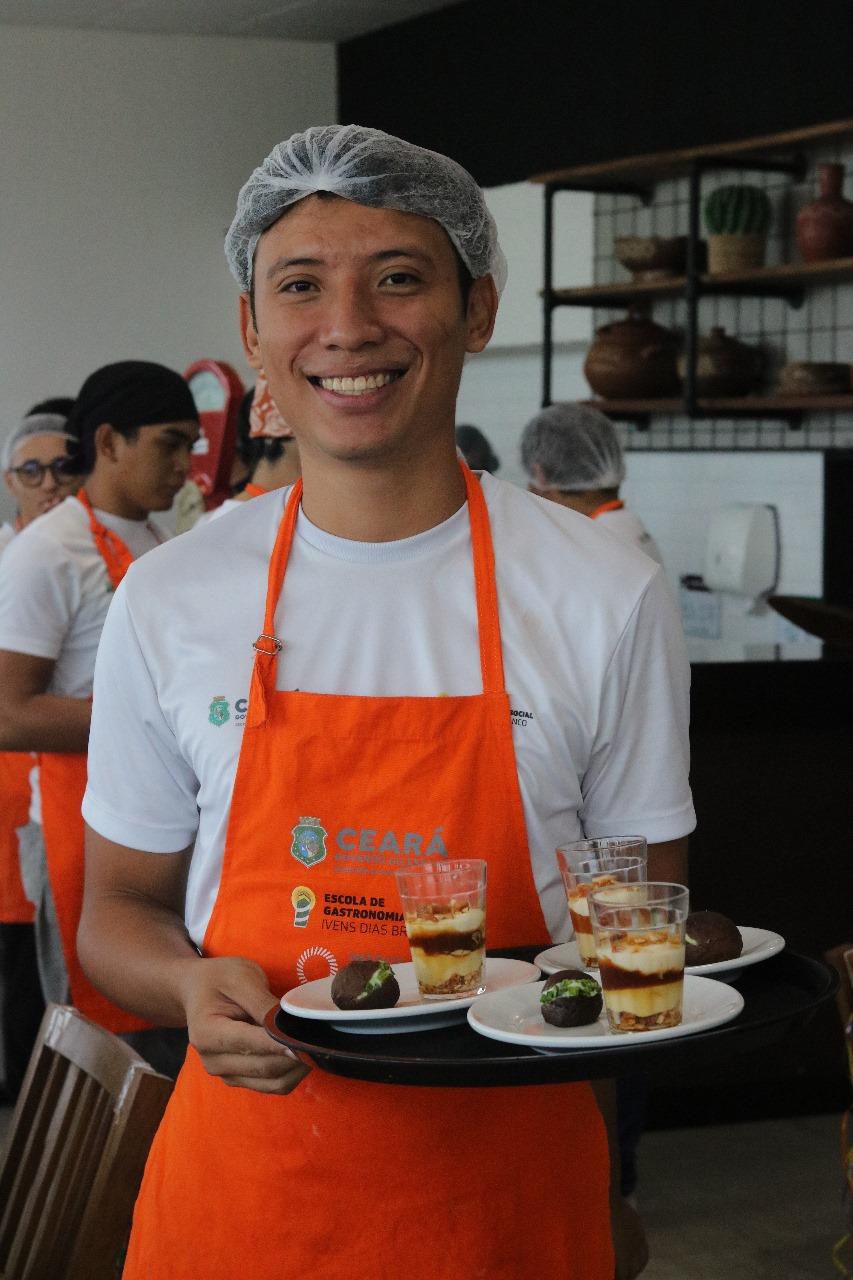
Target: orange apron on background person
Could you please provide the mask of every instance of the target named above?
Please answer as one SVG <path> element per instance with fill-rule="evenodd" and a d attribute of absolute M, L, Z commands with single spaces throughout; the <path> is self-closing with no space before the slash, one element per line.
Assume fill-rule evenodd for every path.
<path fill-rule="evenodd" d="M 123 1280 L 230 1280 L 245 1273 L 256 1280 L 308 1275 L 313 1280 L 395 1280 L 401 1271 L 424 1272 L 433 1280 L 455 1280 L 461 1273 L 490 1280 L 612 1280 L 614 1264 L 607 1208 L 609 1164 L 604 1126 L 588 1084 L 487 1089 L 392 1086 L 338 1078 L 315 1068 L 288 1097 L 230 1087 L 207 1074 L 192 1047 L 151 1150 L 137 1206 Z M 504 686 L 494 568 L 487 510 L 478 485 L 465 467 L 474 560 L 484 694 L 464 697 L 361 697 L 276 690 L 275 614 L 296 523 L 302 483 L 292 491 L 271 560 L 265 619 L 258 647 L 228 826 L 221 884 L 202 949 L 207 956 L 247 956 L 262 965 L 276 993 L 325 974 L 358 956 L 409 959 L 393 868 L 443 856 L 485 858 L 488 863 L 487 939 L 490 950 L 548 941 L 533 880 Z M 297 619 L 283 619 L 285 670 L 288 632 Z M 556 1203 L 542 1193 L 546 1183 L 558 1186 Z"/>
<path fill-rule="evenodd" d="M 121 1033 L 147 1029 L 151 1024 L 115 1005 L 93 986 L 83 972 L 77 955 L 76 936 L 82 910 L 84 879 L 84 823 L 81 808 L 87 782 L 87 756 L 81 753 L 44 753 L 39 756 L 43 831 L 49 880 L 54 900 L 73 1005 L 84 1015 L 112 1032 Z"/>
<path fill-rule="evenodd" d="M 34 756 L 27 752 L 2 752 L 0 756 L 0 924 L 32 924 L 35 917 L 35 908 L 26 897 L 21 878 L 17 829 L 28 822 L 31 795 L 30 774 L 35 764 Z"/>
<path fill-rule="evenodd" d="M 81 809 L 87 782 L 87 758 L 85 753 L 42 753 L 39 758 L 43 829 L 49 878 L 55 905 L 73 1004 L 83 1014 L 115 1034 L 148 1029 L 151 1024 L 113 1004 L 93 986 L 83 972 L 77 955 L 76 936 L 82 910 L 84 879 L 84 822 Z M 117 588 L 133 560 L 133 554 L 121 538 L 98 521 L 85 490 L 81 488 L 76 496 L 87 512 L 94 542 L 105 564 L 112 587 Z"/>

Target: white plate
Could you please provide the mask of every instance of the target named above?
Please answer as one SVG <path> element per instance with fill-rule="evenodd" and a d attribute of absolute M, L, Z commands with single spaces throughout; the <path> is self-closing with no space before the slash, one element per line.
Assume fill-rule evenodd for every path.
<path fill-rule="evenodd" d="M 474 1001 L 484 997 L 473 995 L 455 998 L 423 1000 L 419 993 L 412 962 L 392 964 L 401 991 L 398 1003 L 390 1009 L 344 1011 L 335 1006 L 331 998 L 332 976 L 301 985 L 286 993 L 280 1000 L 282 1010 L 299 1017 L 329 1022 L 337 1029 L 351 1033 L 378 1034 L 420 1031 L 445 1026 L 460 1020 Z M 534 982 L 541 974 L 535 965 L 524 961 L 499 957 L 486 957 L 484 993 L 497 993 L 519 985 Z"/>
<path fill-rule="evenodd" d="M 744 1007 L 743 997 L 729 985 L 706 978 L 687 975 L 684 984 L 683 1021 L 678 1026 L 631 1034 L 614 1034 L 609 1029 L 604 1011 L 596 1023 L 572 1028 L 557 1028 L 545 1022 L 540 1011 L 540 995 L 544 983 L 537 983 L 480 997 L 468 1011 L 468 1022 L 474 1030 L 487 1037 L 508 1043 L 549 1050 L 565 1050 L 599 1048 L 620 1049 L 660 1040 L 682 1037 L 718 1026 L 736 1017 Z"/>
<path fill-rule="evenodd" d="M 731 974 L 740 969 L 766 960 L 785 948 L 785 939 L 778 934 L 764 929 L 738 925 L 743 939 L 743 949 L 741 955 L 734 959 L 710 964 L 685 967 L 685 974 L 700 976 Z M 534 961 L 544 973 L 551 975 L 565 968 L 585 968 L 581 961 L 576 941 L 571 941 L 547 949 L 536 956 Z M 726 976 L 723 981 L 736 980 Z"/>

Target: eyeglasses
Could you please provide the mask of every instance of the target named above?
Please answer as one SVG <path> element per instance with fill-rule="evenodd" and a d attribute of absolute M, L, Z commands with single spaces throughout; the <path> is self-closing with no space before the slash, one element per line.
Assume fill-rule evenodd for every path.
<path fill-rule="evenodd" d="M 73 459 L 66 456 L 60 456 L 45 464 L 36 460 L 28 460 L 19 466 L 10 468 L 10 472 L 18 477 L 23 485 L 30 488 L 37 488 L 42 484 L 46 474 L 49 470 L 58 485 L 70 485 L 79 474 L 79 470 Z"/>

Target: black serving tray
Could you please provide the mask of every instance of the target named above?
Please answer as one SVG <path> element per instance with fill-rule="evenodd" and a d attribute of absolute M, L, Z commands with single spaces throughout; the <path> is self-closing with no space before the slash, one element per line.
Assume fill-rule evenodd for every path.
<path fill-rule="evenodd" d="M 615 1050 L 606 1047 L 546 1053 L 485 1038 L 472 1030 L 466 1022 L 436 1030 L 367 1037 L 339 1032 L 324 1022 L 296 1017 L 274 1007 L 263 1023 L 271 1037 L 294 1052 L 301 1060 L 333 1074 L 366 1081 L 402 1085 L 472 1087 L 547 1084 L 617 1076 L 638 1071 L 648 1072 L 657 1084 L 673 1078 L 683 1085 L 692 1068 L 730 1062 L 735 1055 L 764 1051 L 805 1026 L 819 1006 L 833 998 L 838 987 L 838 973 L 821 962 L 786 950 L 773 958 L 740 971 L 738 989 L 745 999 L 744 1011 L 734 1020 L 718 1028 L 682 1037 L 645 1043 L 641 1035 L 632 1037 L 630 1045 Z M 512 953 L 528 960 L 535 951 Z"/>

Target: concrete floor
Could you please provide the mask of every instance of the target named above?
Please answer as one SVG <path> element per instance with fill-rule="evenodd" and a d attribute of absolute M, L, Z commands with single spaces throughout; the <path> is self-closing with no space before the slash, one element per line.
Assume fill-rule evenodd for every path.
<path fill-rule="evenodd" d="M 746 1124 L 651 1132 L 644 1136 L 640 1149 L 639 1208 L 647 1229 L 652 1257 L 643 1280 L 830 1280 L 839 1276 L 831 1260 L 831 1248 L 844 1232 L 845 1210 L 841 1200 L 842 1179 L 839 1155 L 839 1117 L 827 1115 Z M 0 1108 L 0 1143 L 7 1129 L 11 1112 Z"/>

